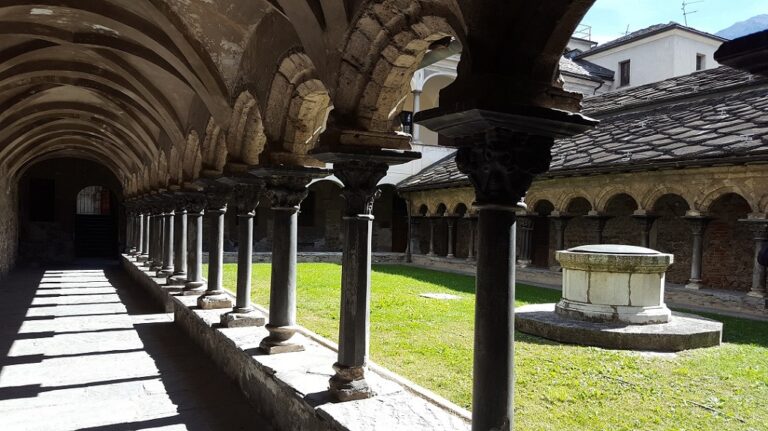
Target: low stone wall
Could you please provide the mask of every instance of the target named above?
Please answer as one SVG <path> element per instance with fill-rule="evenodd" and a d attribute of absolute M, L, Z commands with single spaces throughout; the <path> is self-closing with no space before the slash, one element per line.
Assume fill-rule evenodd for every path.
<path fill-rule="evenodd" d="M 297 262 L 312 262 L 335 263 L 341 263 L 342 252 L 297 252 Z M 405 263 L 406 258 L 404 253 L 372 252 L 372 262 L 379 264 L 398 264 Z M 252 263 L 271 263 L 271 252 L 255 252 L 252 255 Z M 237 263 L 237 252 L 225 252 L 223 258 L 225 263 Z M 202 259 L 204 264 L 208 264 L 208 253 L 204 251 Z"/>
<path fill-rule="evenodd" d="M 172 293 L 130 258 L 123 257 L 123 266 L 135 281 L 145 288 L 150 295 L 174 313 L 175 321 L 217 364 L 228 376 L 236 382 L 261 416 L 271 421 L 275 429 L 316 431 L 367 430 L 469 430 L 469 412 L 416 385 L 371 363 L 367 378 L 378 395 L 367 400 L 333 403 L 327 390 L 337 353 L 333 344 L 302 328 L 296 339 L 305 346 L 306 351 L 274 355 L 264 355 L 258 350 L 259 342 L 269 334 L 263 327 L 237 328 L 223 328 L 218 325 L 221 315 L 229 310 L 201 310 L 196 307 L 197 296 L 177 296 Z"/>

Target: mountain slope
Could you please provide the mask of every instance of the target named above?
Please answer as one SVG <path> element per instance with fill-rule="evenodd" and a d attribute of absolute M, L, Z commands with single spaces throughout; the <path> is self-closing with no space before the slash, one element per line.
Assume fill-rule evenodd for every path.
<path fill-rule="evenodd" d="M 768 29 L 768 14 L 760 14 L 752 17 L 744 21 L 738 22 L 725 29 L 722 30 L 716 33 L 716 35 L 727 39 L 734 39 L 749 34 Z"/>

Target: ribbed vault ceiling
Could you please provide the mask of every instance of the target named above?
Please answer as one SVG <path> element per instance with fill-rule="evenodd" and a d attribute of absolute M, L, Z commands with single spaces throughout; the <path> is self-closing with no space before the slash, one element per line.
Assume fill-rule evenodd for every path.
<path fill-rule="evenodd" d="M 473 9 L 488 9 L 487 0 L 225 0 L 0 0 L 0 171 L 14 175 L 34 161 L 61 156 L 83 157 L 106 165 L 120 178 L 128 195 L 195 180 L 202 173 L 221 174 L 228 163 L 254 164 L 284 160 L 286 155 L 307 155 L 324 129 L 330 110 L 335 126 L 388 133 L 407 93 L 409 80 L 431 43 L 450 35 L 466 43 L 466 35 L 487 12 L 473 14 Z M 526 21 L 535 15 L 566 30 L 573 28 L 593 0 L 551 0 L 546 10 L 531 6 Z M 538 37 L 541 51 L 562 51 L 560 37 Z"/>

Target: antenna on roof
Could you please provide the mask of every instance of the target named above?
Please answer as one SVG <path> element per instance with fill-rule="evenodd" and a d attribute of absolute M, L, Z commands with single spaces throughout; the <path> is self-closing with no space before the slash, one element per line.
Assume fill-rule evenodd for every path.
<path fill-rule="evenodd" d="M 628 24 L 626 29 L 625 32 L 624 36 L 630 35 L 629 34 L 630 32 L 629 31 L 630 25 Z"/>
<path fill-rule="evenodd" d="M 692 4 L 701 3 L 705 1 L 703 0 L 697 0 L 689 1 L 683 0 L 682 5 L 681 10 L 682 8 L 684 18 L 685 26 L 688 26 L 687 16 L 694 13 L 696 13 L 699 11 L 687 11 L 686 7 Z"/>

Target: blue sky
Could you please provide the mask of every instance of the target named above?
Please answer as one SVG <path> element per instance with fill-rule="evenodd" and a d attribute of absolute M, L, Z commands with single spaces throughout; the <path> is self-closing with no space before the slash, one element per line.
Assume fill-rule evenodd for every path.
<path fill-rule="evenodd" d="M 582 23 L 592 26 L 592 39 L 599 42 L 603 42 L 614 39 L 623 35 L 629 25 L 630 32 L 655 24 L 673 21 L 684 23 L 681 7 L 683 0 L 597 0 L 586 16 Z M 768 0 L 704 0 L 703 2 L 691 4 L 686 9 L 690 11 L 699 11 L 688 16 L 688 25 L 701 30 L 714 33 L 727 27 L 736 22 L 745 20 L 755 15 L 762 14 L 768 14 Z"/>

